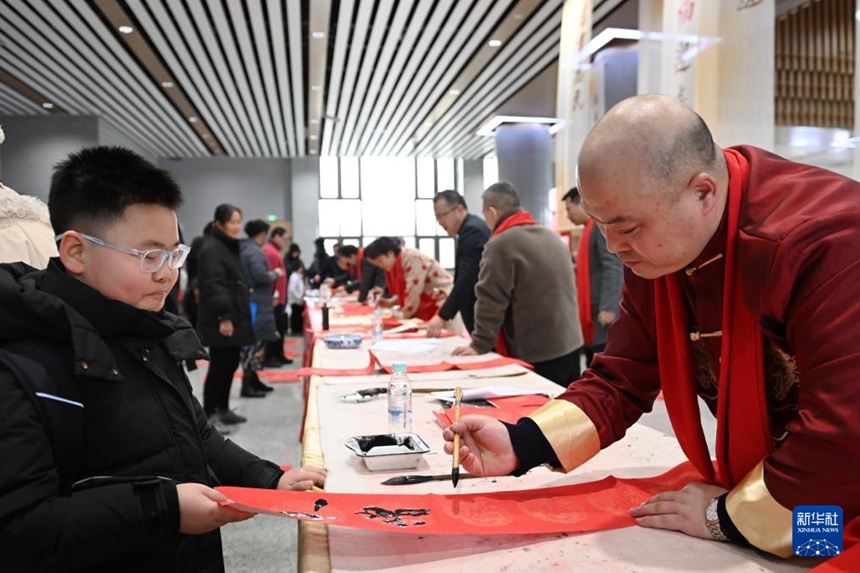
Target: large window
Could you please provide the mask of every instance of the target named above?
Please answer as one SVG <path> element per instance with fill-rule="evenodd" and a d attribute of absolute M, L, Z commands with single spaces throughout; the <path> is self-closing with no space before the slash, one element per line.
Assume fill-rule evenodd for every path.
<path fill-rule="evenodd" d="M 401 237 L 407 247 L 416 248 L 439 261 L 445 268 L 453 269 L 455 262 L 455 242 L 435 220 L 432 198 L 439 191 L 453 188 L 463 193 L 464 171 L 463 160 L 450 158 L 350 157 L 320 157 L 319 228 L 329 253 L 335 242 L 363 246 L 382 236 Z"/>

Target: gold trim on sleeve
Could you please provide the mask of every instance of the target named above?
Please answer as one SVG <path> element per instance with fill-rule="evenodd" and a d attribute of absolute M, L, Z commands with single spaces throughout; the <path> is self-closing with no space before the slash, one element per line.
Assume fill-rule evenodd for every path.
<path fill-rule="evenodd" d="M 585 462 L 600 451 L 600 443 L 598 433 L 595 426 L 582 409 L 570 402 L 555 399 L 545 404 L 529 416 L 539 427 L 549 442 L 566 472 L 572 470 Z"/>
<path fill-rule="evenodd" d="M 769 553 L 785 558 L 793 556 L 792 535 L 792 511 L 783 506 L 773 498 L 766 486 L 763 476 L 763 462 L 759 462 L 747 475 L 728 495 L 726 501 L 726 509 L 735 526 L 752 545 Z"/>

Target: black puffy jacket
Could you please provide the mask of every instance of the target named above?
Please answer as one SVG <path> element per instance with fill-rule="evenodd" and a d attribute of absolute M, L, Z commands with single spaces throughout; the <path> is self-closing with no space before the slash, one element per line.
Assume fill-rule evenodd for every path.
<path fill-rule="evenodd" d="M 0 488 L 0 571 L 223 571 L 219 530 L 198 537 L 180 534 L 176 483 L 189 482 L 274 488 L 283 471 L 233 444 L 210 427 L 179 363 L 206 355 L 192 328 L 183 320 L 168 313 L 145 312 L 109 299 L 67 274 L 56 258 L 45 271 L 36 271 L 22 264 L 0 265 Z"/>
<path fill-rule="evenodd" d="M 250 286 L 241 263 L 239 241 L 226 235 L 214 227 L 210 235 L 204 239 L 198 261 L 198 279 L 200 290 L 200 296 L 197 319 L 197 330 L 204 344 L 211 347 L 239 347 L 254 344 L 250 306 Z M 227 319 L 231 320 L 235 329 L 232 337 L 223 337 L 218 330 L 220 322 Z"/>

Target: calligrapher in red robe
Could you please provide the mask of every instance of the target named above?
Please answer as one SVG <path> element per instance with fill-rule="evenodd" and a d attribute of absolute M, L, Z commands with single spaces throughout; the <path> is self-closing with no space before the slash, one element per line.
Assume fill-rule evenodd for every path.
<path fill-rule="evenodd" d="M 700 397 L 717 418 L 716 470 L 708 479 L 718 491 L 719 529 L 729 538 L 784 557 L 791 556 L 792 509 L 798 505 L 839 505 L 847 524 L 860 515 L 860 447 L 860 424 L 856 414 L 860 405 L 860 296 L 860 183 L 821 169 L 795 163 L 754 147 L 741 146 L 719 151 L 701 119 L 679 101 L 662 96 L 637 96 L 612 109 L 585 140 L 579 166 L 583 204 L 607 238 L 607 245 L 627 266 L 619 318 L 610 331 L 605 352 L 596 355 L 591 368 L 562 395 L 508 429 L 520 472 L 547 461 L 570 471 L 623 436 L 628 428 L 649 410 L 662 388 L 673 427 L 686 456 L 706 475 L 710 461 L 696 402 Z M 704 507 L 690 511 L 694 518 L 675 528 L 693 535 L 720 537 L 706 523 Z M 463 426 L 474 432 L 485 422 L 467 420 Z M 675 492 L 659 501 L 676 503 Z M 694 151 L 711 158 L 697 163 Z"/>

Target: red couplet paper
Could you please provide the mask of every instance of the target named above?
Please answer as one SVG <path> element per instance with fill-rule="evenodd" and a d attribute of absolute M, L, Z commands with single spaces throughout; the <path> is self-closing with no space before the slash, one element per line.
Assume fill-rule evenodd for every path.
<path fill-rule="evenodd" d="M 344 304 L 334 307 L 334 312 L 343 316 L 357 316 L 370 315 L 374 313 L 375 309 L 374 307 L 361 303 L 344 303 Z"/>
<path fill-rule="evenodd" d="M 528 416 L 545 403 L 549 401 L 548 397 L 541 395 L 525 395 L 521 396 L 493 398 L 486 400 L 495 407 L 480 407 L 465 405 L 461 405 L 460 411 L 462 416 L 472 414 L 485 415 L 514 425 L 520 418 Z M 443 428 L 447 428 L 454 423 L 455 414 L 452 407 L 433 414 Z"/>
<path fill-rule="evenodd" d="M 423 495 L 364 493 L 359 494 L 286 491 L 231 487 L 216 487 L 230 500 L 222 503 L 240 510 L 347 527 L 393 532 L 428 534 L 525 534 L 593 531 L 635 525 L 629 510 L 662 491 L 680 489 L 688 483 L 703 479 L 690 463 L 685 463 L 657 477 L 633 479 L 619 479 L 611 476 L 595 482 L 551 488 L 478 494 L 446 495 L 427 494 Z"/>
<path fill-rule="evenodd" d="M 480 361 L 464 362 L 452 362 L 442 361 L 430 364 L 407 364 L 407 373 L 434 372 L 439 372 L 459 369 L 460 370 L 470 370 L 485 369 L 514 364 L 522 366 L 529 369 L 534 369 L 531 364 L 515 358 L 507 357 L 498 357 Z M 393 364 L 383 364 L 371 349 L 370 353 L 374 360 L 378 362 L 381 369 L 388 373 L 393 373 Z"/>

